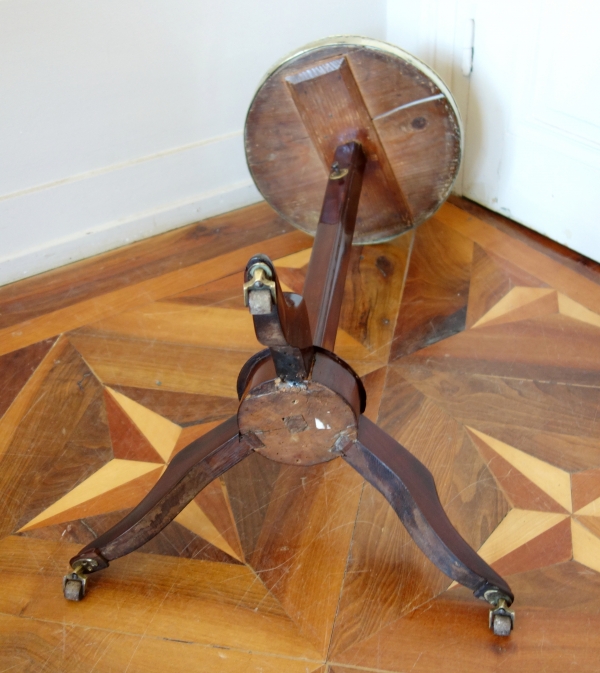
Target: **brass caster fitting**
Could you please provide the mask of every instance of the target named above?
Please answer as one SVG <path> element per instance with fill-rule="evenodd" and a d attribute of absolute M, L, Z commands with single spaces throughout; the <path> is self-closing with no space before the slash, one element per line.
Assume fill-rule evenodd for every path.
<path fill-rule="evenodd" d="M 73 572 L 64 576 L 63 581 L 63 594 L 66 599 L 72 601 L 81 601 L 85 595 L 87 583 L 87 575 L 92 572 L 98 565 L 97 561 L 93 559 L 79 559 L 73 566 Z"/>
<path fill-rule="evenodd" d="M 499 598 L 494 607 L 489 613 L 489 628 L 493 631 L 495 635 L 504 637 L 509 636 L 514 627 L 515 613 L 509 609 L 509 606 L 504 598 Z"/>
<path fill-rule="evenodd" d="M 272 279 L 272 272 L 266 263 L 258 262 L 251 266 L 248 272 L 250 279 L 243 285 L 244 299 L 245 306 L 249 306 L 252 315 L 259 315 L 271 313 L 272 305 L 276 300 L 276 284 Z"/>

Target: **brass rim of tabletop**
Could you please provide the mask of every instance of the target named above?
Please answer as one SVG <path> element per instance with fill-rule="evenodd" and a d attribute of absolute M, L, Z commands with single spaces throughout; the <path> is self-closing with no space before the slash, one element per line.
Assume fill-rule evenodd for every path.
<path fill-rule="evenodd" d="M 248 165 L 257 188 L 275 211 L 288 222 L 311 235 L 315 233 L 332 154 L 330 147 L 354 139 L 362 140 L 351 127 L 341 130 L 342 122 L 333 123 L 331 138 L 321 129 L 306 129 L 309 124 L 295 101 L 292 81 L 298 80 L 309 69 L 325 65 L 331 69 L 342 61 L 352 91 L 348 98 L 359 111 L 351 110 L 340 101 L 340 113 L 365 120 L 368 126 L 366 151 L 372 171 L 367 170 L 357 220 L 354 244 L 377 243 L 394 238 L 424 221 L 438 209 L 448 196 L 458 173 L 462 151 L 462 129 L 459 112 L 451 93 L 438 75 L 414 56 L 393 45 L 363 37 L 342 36 L 327 38 L 299 49 L 274 66 L 261 82 L 248 111 L 245 127 L 245 146 Z M 400 193 L 400 208 L 397 200 L 387 195 L 396 190 Z M 384 165 L 384 171 L 376 171 L 378 163 Z"/>

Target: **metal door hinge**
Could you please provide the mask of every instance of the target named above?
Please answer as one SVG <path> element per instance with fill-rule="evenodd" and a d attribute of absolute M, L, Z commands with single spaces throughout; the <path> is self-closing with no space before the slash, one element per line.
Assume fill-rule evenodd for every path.
<path fill-rule="evenodd" d="M 468 19 L 465 23 L 462 45 L 462 50 L 461 71 L 464 77 L 469 77 L 473 68 L 474 44 L 474 34 L 475 30 L 474 26 L 475 22 L 474 19 Z"/>

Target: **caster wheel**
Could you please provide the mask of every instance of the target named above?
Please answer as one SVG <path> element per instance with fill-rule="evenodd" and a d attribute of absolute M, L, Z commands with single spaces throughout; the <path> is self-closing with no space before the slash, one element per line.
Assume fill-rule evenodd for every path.
<path fill-rule="evenodd" d="M 514 611 L 510 610 L 506 598 L 499 598 L 495 603 L 494 601 L 495 608 L 489 611 L 489 626 L 495 635 L 504 637 L 509 636 L 514 626 L 515 615 Z"/>
<path fill-rule="evenodd" d="M 83 583 L 79 580 L 71 579 L 67 579 L 64 583 L 63 590 L 64 596 L 67 600 L 74 601 L 79 601 L 83 599 L 84 595 L 84 590 Z"/>
<path fill-rule="evenodd" d="M 86 593 L 87 579 L 88 574 L 94 572 L 98 567 L 98 561 L 93 558 L 76 558 L 73 561 L 73 571 L 63 577 L 63 594 L 66 599 L 72 601 L 78 601 L 82 600 Z M 109 565 L 105 560 L 102 567 L 106 567 Z"/>
<path fill-rule="evenodd" d="M 512 628 L 512 621 L 509 616 L 501 615 L 495 615 L 493 619 L 493 631 L 496 636 L 509 636 L 511 632 Z"/>

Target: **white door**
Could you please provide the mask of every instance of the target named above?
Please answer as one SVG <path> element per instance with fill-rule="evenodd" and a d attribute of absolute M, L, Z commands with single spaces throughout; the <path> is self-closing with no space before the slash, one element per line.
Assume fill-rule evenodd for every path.
<path fill-rule="evenodd" d="M 401 0 L 389 0 L 389 40 L 409 41 L 419 56 L 440 72 L 457 97 L 465 126 L 465 154 L 461 179 L 457 192 L 525 225 L 600 262 L 600 32 L 600 1 L 588 0 L 420 0 L 407 12 L 408 3 Z M 473 62 L 470 76 L 464 60 L 469 46 L 469 18 L 474 20 Z"/>
<path fill-rule="evenodd" d="M 462 189 L 465 196 L 518 221 L 600 262 L 600 35 L 600 3 L 590 0 L 507 0 L 501 3 L 481 0 L 475 4 L 474 56 L 466 125 L 466 147 Z"/>

